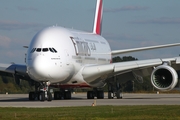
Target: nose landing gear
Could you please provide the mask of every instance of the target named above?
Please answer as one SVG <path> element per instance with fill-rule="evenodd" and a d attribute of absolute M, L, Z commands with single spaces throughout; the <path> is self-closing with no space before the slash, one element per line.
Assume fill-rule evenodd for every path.
<path fill-rule="evenodd" d="M 31 100 L 32 101 L 37 99 L 38 100 L 43 101 L 47 100 L 48 101 L 52 101 L 52 95 L 49 90 L 49 88 L 50 82 L 39 82 L 41 83 L 36 83 L 35 86 L 35 92 L 30 92 L 29 95 L 29 100 Z"/>

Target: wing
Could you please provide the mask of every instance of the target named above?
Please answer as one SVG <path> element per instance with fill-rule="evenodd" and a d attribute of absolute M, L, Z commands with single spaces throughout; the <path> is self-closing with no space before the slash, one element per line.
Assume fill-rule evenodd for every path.
<path fill-rule="evenodd" d="M 90 84 L 95 84 L 99 82 L 100 81 L 104 82 L 102 81 L 110 82 L 105 80 L 109 79 L 108 78 L 113 76 L 116 75 L 121 76 L 118 78 L 122 78 L 118 81 L 120 82 L 124 82 L 128 80 L 132 80 L 135 79 L 141 81 L 142 81 L 144 76 L 148 76 L 151 75 L 151 80 L 153 85 L 158 89 L 165 90 L 169 90 L 176 86 L 174 85 L 177 84 L 178 76 L 176 71 L 180 70 L 180 57 L 176 57 L 178 58 L 157 59 L 141 60 L 137 61 L 123 62 L 108 64 L 104 65 L 100 65 L 88 66 L 83 69 L 82 73 L 84 80 Z"/>
<path fill-rule="evenodd" d="M 112 74 L 114 75 L 126 73 L 130 71 L 144 68 L 160 65 L 163 63 L 161 59 L 153 59 L 149 60 L 133 61 L 127 62 L 123 62 L 108 64 L 104 65 L 100 65 L 88 66 L 84 68 L 82 74 L 84 78 L 86 81 L 94 79 L 101 78 L 101 77 L 106 75 L 106 74 L 110 75 Z"/>
<path fill-rule="evenodd" d="M 112 53 L 112 55 L 122 54 L 131 52 L 135 52 L 140 51 L 153 49 L 164 48 L 168 47 L 179 46 L 180 44 L 180 43 L 176 43 L 172 44 L 168 44 L 164 45 L 152 46 L 146 47 L 136 48 L 128 49 L 118 50 L 114 50 L 110 53 Z"/>
<path fill-rule="evenodd" d="M 31 80 L 31 79 L 27 73 L 26 71 L 27 69 L 26 65 L 14 64 L 0 64 L 0 75 L 5 76 L 15 77 L 14 78 L 17 83 L 19 80 L 19 79 L 30 80 Z"/>

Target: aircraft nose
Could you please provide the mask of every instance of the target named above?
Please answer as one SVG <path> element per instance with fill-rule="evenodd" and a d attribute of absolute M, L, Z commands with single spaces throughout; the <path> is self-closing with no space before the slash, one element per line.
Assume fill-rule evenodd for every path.
<path fill-rule="evenodd" d="M 39 55 L 35 57 L 28 62 L 28 73 L 31 78 L 38 81 L 50 81 L 51 79 L 51 82 L 59 82 L 64 81 L 68 79 L 72 76 L 74 72 L 73 70 L 74 70 L 72 65 L 69 65 L 63 64 L 63 61 L 57 60 L 52 61 L 52 58 L 48 58 L 48 57 L 43 55 Z"/>
<path fill-rule="evenodd" d="M 36 56 L 33 61 L 32 67 L 32 71 L 34 78 L 39 79 L 37 80 L 42 80 L 40 79 L 44 80 L 50 77 L 47 72 L 49 68 L 48 60 L 43 56 L 39 55 L 40 56 Z"/>

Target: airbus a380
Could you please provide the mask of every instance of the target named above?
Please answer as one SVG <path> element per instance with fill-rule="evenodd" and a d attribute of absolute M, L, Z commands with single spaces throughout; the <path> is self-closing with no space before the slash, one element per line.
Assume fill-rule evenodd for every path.
<path fill-rule="evenodd" d="M 71 93 L 70 89 L 77 87 L 93 88 L 93 90 L 87 92 L 87 99 L 94 99 L 95 96 L 99 99 L 104 99 L 104 92 L 100 89 L 108 83 L 108 98 L 110 99 L 114 97 L 122 98 L 120 83 L 125 81 L 134 79 L 141 80 L 143 79 L 143 76 L 151 75 L 151 79 L 152 85 L 156 88 L 160 90 L 169 90 L 173 89 L 176 85 L 178 81 L 178 76 L 177 72 L 179 69 L 180 58 L 158 59 L 154 59 L 134 61 L 128 62 L 112 63 L 112 56 L 124 53 L 160 48 L 176 46 L 180 45 L 179 43 L 146 47 L 112 51 L 106 39 L 101 36 L 101 28 L 103 8 L 103 0 L 97 0 L 94 24 L 94 28 L 92 33 L 71 29 L 56 26 L 52 27 L 46 28 L 38 32 L 33 38 L 28 48 L 26 59 L 26 65 L 12 64 L 0 64 L 0 75 L 13 76 L 16 82 L 19 83 L 20 79 L 24 79 L 33 82 L 35 86 L 35 91 L 29 93 L 29 100 L 35 100 L 46 101 L 44 100 L 52 101 L 52 95 L 48 86 L 57 87 L 61 90 L 54 92 L 54 99 L 71 99 Z M 114 79 L 113 76 L 118 75 L 120 79 Z"/>

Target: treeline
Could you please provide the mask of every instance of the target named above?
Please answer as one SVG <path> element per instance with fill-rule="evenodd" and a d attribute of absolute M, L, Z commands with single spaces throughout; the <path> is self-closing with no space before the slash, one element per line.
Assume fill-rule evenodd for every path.
<path fill-rule="evenodd" d="M 28 82 L 29 81 L 23 80 L 22 80 L 20 85 L 17 85 L 12 77 L 0 76 L 0 94 L 11 93 L 28 93 L 34 89 L 34 87 L 30 86 Z"/>
<path fill-rule="evenodd" d="M 131 56 L 123 56 L 122 58 L 119 56 L 117 56 L 112 59 L 113 63 L 119 62 L 130 61 L 138 60 L 138 59 Z"/>

